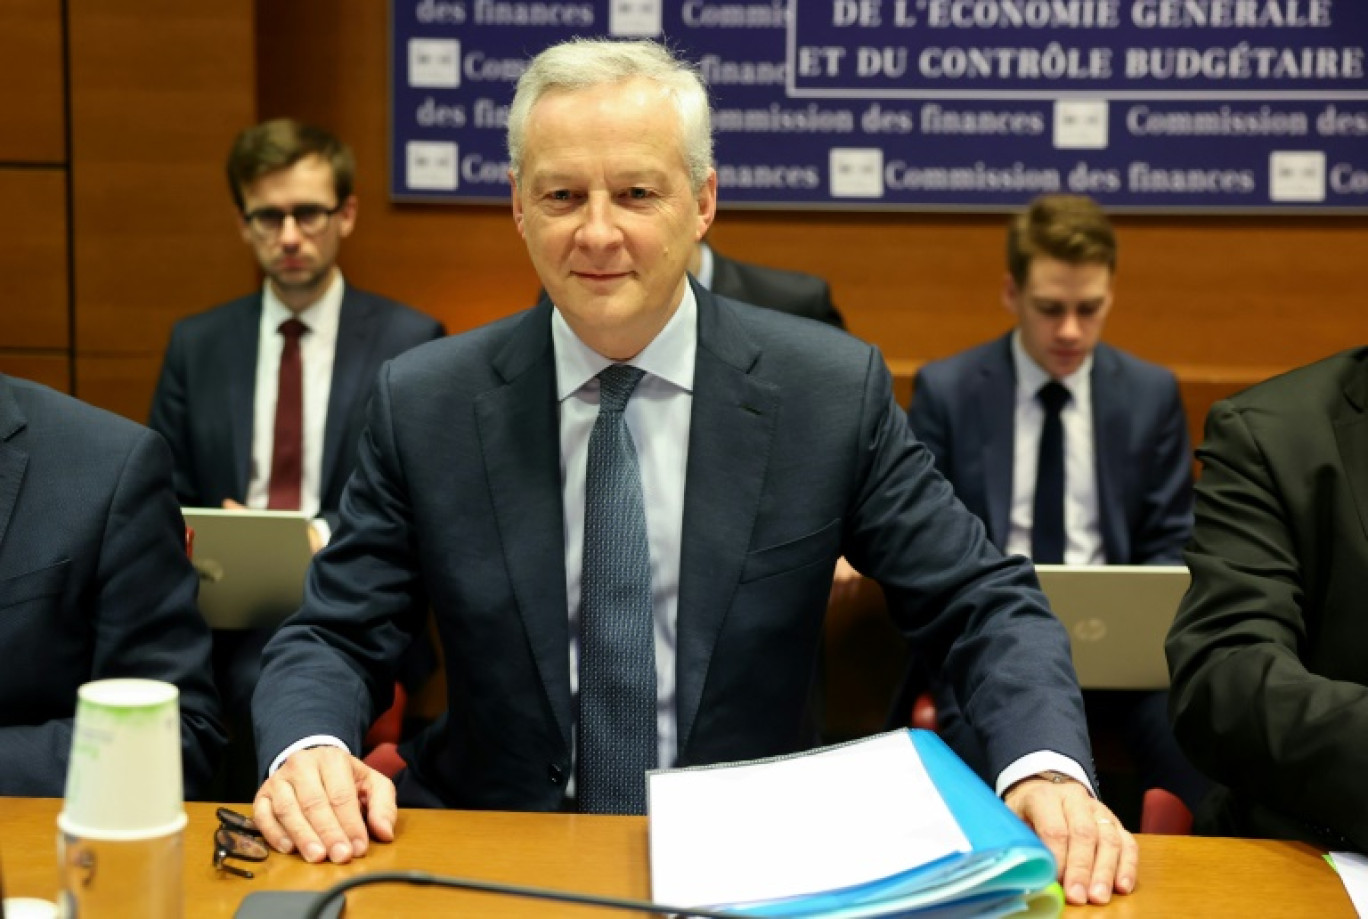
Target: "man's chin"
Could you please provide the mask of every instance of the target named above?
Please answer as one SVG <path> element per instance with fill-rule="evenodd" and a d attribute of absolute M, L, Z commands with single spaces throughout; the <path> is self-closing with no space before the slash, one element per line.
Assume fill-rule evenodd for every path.
<path fill-rule="evenodd" d="M 1056 379 L 1061 379 L 1069 376 L 1076 372 L 1081 368 L 1084 358 L 1080 357 L 1073 359 L 1057 359 L 1051 362 L 1051 376 Z"/>
<path fill-rule="evenodd" d="M 278 270 L 271 273 L 270 278 L 274 286 L 279 290 L 296 292 L 316 289 L 322 282 L 326 276 L 326 272 L 321 273 L 313 270 L 297 269 L 299 270 Z"/>

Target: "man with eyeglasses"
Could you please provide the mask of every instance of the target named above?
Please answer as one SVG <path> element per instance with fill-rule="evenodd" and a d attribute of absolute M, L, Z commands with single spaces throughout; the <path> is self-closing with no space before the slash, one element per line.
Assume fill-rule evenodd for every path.
<path fill-rule="evenodd" d="M 369 388 L 382 363 L 416 345 L 445 335 L 442 324 L 416 310 L 348 285 L 336 263 L 340 246 L 356 225 L 358 202 L 353 190 L 355 167 L 352 151 L 329 132 L 289 119 L 275 119 L 246 129 L 238 135 L 227 161 L 227 174 L 241 234 L 265 273 L 263 289 L 176 323 L 167 349 L 149 421 L 172 447 L 176 493 L 183 506 L 303 510 L 315 517 L 315 547 L 327 542 L 344 486 L 353 468 Z M 246 712 L 259 668 L 259 654 L 269 632 L 216 633 L 215 667 L 227 712 Z"/>

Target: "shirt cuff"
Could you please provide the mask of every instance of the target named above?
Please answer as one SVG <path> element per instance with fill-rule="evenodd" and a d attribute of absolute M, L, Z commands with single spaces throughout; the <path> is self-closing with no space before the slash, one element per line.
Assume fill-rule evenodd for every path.
<path fill-rule="evenodd" d="M 312 518 L 310 522 L 313 529 L 320 539 L 320 546 L 327 546 L 330 540 L 331 534 L 331 529 L 329 524 L 325 518 L 321 517 Z"/>
<path fill-rule="evenodd" d="M 334 746 L 350 753 L 349 747 L 340 739 L 329 735 L 310 735 L 290 745 L 275 758 L 268 769 L 268 776 L 273 775 L 281 766 L 288 757 L 302 749 L 319 746 Z"/>
<path fill-rule="evenodd" d="M 994 791 L 1000 798 L 1014 784 L 1032 776 L 1049 771 L 1056 771 L 1075 779 L 1081 783 L 1094 798 L 1097 796 L 1085 770 L 1076 762 L 1070 758 L 1052 751 L 1038 751 L 1022 757 L 1012 763 L 1001 772 L 997 778 Z"/>

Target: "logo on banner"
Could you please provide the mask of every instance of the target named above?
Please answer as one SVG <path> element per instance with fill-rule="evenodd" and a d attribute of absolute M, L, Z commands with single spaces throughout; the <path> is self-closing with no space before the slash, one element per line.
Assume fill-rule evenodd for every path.
<path fill-rule="evenodd" d="M 1108 145 L 1108 103 L 1103 100 L 1061 100 L 1054 103 L 1053 140 L 1055 149 L 1105 149 Z"/>
<path fill-rule="evenodd" d="M 609 35 L 616 37 L 631 37 L 646 38 L 658 36 L 663 28 L 662 0 L 611 0 L 609 10 Z"/>
<path fill-rule="evenodd" d="M 458 169 L 458 144 L 451 142 L 423 141 L 411 141 L 406 144 L 406 165 L 405 184 L 409 189 L 451 191 L 459 187 Z"/>
<path fill-rule="evenodd" d="M 1326 154 L 1320 151 L 1273 151 L 1270 156 L 1269 197 L 1273 202 L 1320 202 L 1326 199 Z"/>
<path fill-rule="evenodd" d="M 409 85 L 413 87 L 456 88 L 460 86 L 460 41 L 455 39 L 424 39 L 414 38 L 408 42 L 409 72 Z"/>
<path fill-rule="evenodd" d="M 884 194 L 883 171 L 883 150 L 879 148 L 831 148 L 829 156 L 829 179 L 831 196 L 839 198 L 881 198 Z"/>

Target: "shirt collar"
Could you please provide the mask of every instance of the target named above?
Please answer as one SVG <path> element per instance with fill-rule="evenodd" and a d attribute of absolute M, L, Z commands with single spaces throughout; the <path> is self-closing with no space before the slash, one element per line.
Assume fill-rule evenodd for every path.
<path fill-rule="evenodd" d="M 691 285 L 686 283 L 683 298 L 668 323 L 647 346 L 628 363 L 687 392 L 692 391 L 697 343 L 697 302 Z M 552 335 L 556 366 L 558 401 L 562 401 L 579 390 L 605 368 L 615 362 L 599 354 L 578 338 L 557 308 L 552 314 Z"/>
<path fill-rule="evenodd" d="M 713 250 L 705 243 L 699 243 L 700 265 L 695 277 L 705 289 L 711 290 L 713 286 L 713 281 L 715 261 Z"/>
<path fill-rule="evenodd" d="M 1052 378 L 1029 355 L 1022 344 L 1020 329 L 1015 329 L 1011 336 L 1011 346 L 1016 377 L 1017 391 L 1020 399 L 1034 399 L 1038 391 Z M 1081 397 L 1087 390 L 1094 358 L 1090 352 L 1078 369 L 1073 373 L 1059 380 L 1069 391 L 1075 404 L 1079 404 Z"/>
<path fill-rule="evenodd" d="M 285 305 L 275 293 L 268 279 L 264 284 L 263 305 L 263 318 L 267 328 L 276 329 L 282 322 L 296 316 L 313 332 L 336 328 L 339 321 L 341 305 L 345 289 L 345 283 L 340 269 L 335 274 L 332 282 L 319 298 L 296 314 Z"/>

